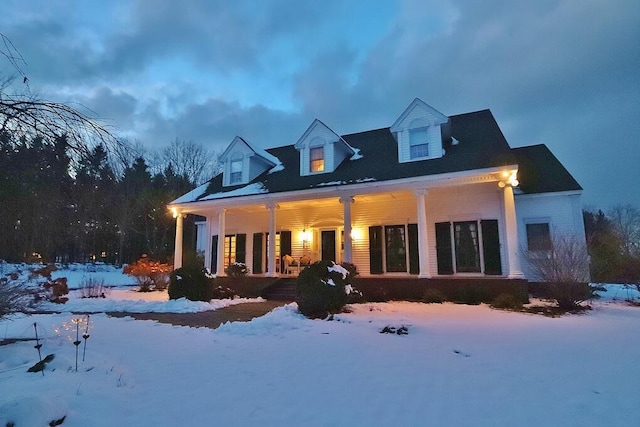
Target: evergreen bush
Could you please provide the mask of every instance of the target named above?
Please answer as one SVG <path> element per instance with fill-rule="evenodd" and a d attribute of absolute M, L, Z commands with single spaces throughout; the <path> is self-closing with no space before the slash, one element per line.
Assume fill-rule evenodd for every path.
<path fill-rule="evenodd" d="M 317 261 L 301 272 L 296 281 L 296 301 L 300 312 L 308 318 L 325 318 L 330 314 L 340 313 L 348 301 L 348 296 L 347 292 L 351 292 L 351 273 L 345 267 L 338 265 L 331 261 Z"/>
<path fill-rule="evenodd" d="M 213 285 L 212 280 L 206 270 L 202 267 L 196 264 L 191 264 L 182 267 L 171 272 L 170 277 L 170 282 L 168 290 L 169 298 L 172 299 L 186 298 L 193 301 L 203 301 L 207 302 L 213 299 Z"/>
<path fill-rule="evenodd" d="M 422 298 L 422 302 L 427 303 L 436 303 L 440 304 L 448 300 L 441 290 L 433 288 L 429 288 L 425 290 Z"/>
<path fill-rule="evenodd" d="M 491 307 L 498 309 L 515 310 L 522 310 L 523 305 L 514 295 L 506 293 L 502 293 L 495 298 L 491 303 Z"/>

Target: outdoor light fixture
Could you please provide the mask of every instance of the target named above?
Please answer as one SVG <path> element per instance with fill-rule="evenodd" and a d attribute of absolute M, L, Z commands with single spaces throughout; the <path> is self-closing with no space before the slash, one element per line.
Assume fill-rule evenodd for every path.
<path fill-rule="evenodd" d="M 303 229 L 301 233 L 301 239 L 303 244 L 303 248 L 305 249 L 308 248 L 310 240 L 311 240 L 312 236 L 311 232 L 306 229 Z"/>
<path fill-rule="evenodd" d="M 353 228 L 351 231 L 351 238 L 356 241 L 361 239 L 362 237 L 362 230 L 359 228 Z"/>
<path fill-rule="evenodd" d="M 176 208 L 174 207 L 172 207 L 171 210 L 173 218 L 177 218 L 178 216 L 178 212 Z"/>
<path fill-rule="evenodd" d="M 503 171 L 501 175 L 502 179 L 498 182 L 498 186 L 503 189 L 506 185 L 510 185 L 512 187 L 516 187 L 520 184 L 517 178 L 517 170 L 513 170 L 515 171 Z"/>

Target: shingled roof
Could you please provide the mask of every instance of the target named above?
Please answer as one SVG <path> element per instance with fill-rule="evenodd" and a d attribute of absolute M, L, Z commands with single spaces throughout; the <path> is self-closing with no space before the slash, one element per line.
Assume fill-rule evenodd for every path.
<path fill-rule="evenodd" d="M 222 174 L 217 175 L 207 185 L 193 191 L 191 197 L 182 196 L 176 203 L 213 199 L 221 199 L 241 196 L 247 194 L 274 193 L 306 190 L 328 186 L 339 186 L 373 181 L 382 182 L 407 178 L 498 167 L 517 164 L 521 165 L 519 176 L 521 190 L 526 193 L 557 191 L 581 188 L 573 178 L 544 145 L 514 149 L 510 148 L 492 114 L 489 109 L 465 114 L 450 116 L 449 134 L 444 143 L 445 155 L 441 158 L 403 163 L 398 162 L 398 145 L 389 127 L 341 136 L 347 143 L 359 151 L 350 159 L 343 161 L 333 173 L 300 176 L 300 156 L 293 144 L 265 150 L 281 161 L 282 167 L 276 172 L 265 172 L 246 185 L 228 187 L 222 186 Z M 452 144 L 452 136 L 458 143 Z"/>
<path fill-rule="evenodd" d="M 519 188 L 525 194 L 583 190 L 582 188 L 574 178 L 568 171 L 544 144 L 530 146 L 511 149 L 515 156 L 519 165 L 518 178 L 520 182 Z"/>

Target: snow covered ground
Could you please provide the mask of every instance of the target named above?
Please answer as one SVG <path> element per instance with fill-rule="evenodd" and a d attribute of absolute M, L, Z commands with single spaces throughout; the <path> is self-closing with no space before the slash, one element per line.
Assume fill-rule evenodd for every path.
<path fill-rule="evenodd" d="M 0 347 L 0 427 L 12 420 L 17 427 L 43 425 L 66 414 L 65 426 L 200 426 L 221 425 L 390 426 L 637 426 L 640 419 L 640 406 L 637 398 L 640 391 L 640 308 L 622 303 L 627 294 L 613 295 L 620 287 L 610 286 L 603 299 L 594 302 L 591 312 L 554 318 L 493 310 L 484 305 L 425 304 L 400 302 L 351 306 L 353 312 L 337 316 L 333 321 L 309 320 L 298 314 L 293 303 L 252 321 L 228 323 L 215 330 L 185 327 L 92 314 L 84 361 L 80 344 L 78 372 L 75 368 L 75 325 L 71 319 L 87 319 L 70 313 L 22 316 L 0 321 L 0 338 L 33 338 L 36 323 L 42 342 L 42 354 L 56 354 L 44 374 L 25 372 L 39 359 L 33 341 L 22 341 Z M 408 335 L 379 333 L 386 326 L 407 326 Z M 108 299 L 118 301 L 125 292 L 112 292 Z"/>

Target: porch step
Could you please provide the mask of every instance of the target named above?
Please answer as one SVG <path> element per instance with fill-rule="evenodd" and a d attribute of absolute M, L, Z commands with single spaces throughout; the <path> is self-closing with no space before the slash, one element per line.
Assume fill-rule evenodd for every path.
<path fill-rule="evenodd" d="M 287 301 L 295 301 L 295 294 L 296 280 L 289 278 L 281 278 L 274 283 L 268 287 L 263 291 L 263 297 L 268 300 Z"/>

